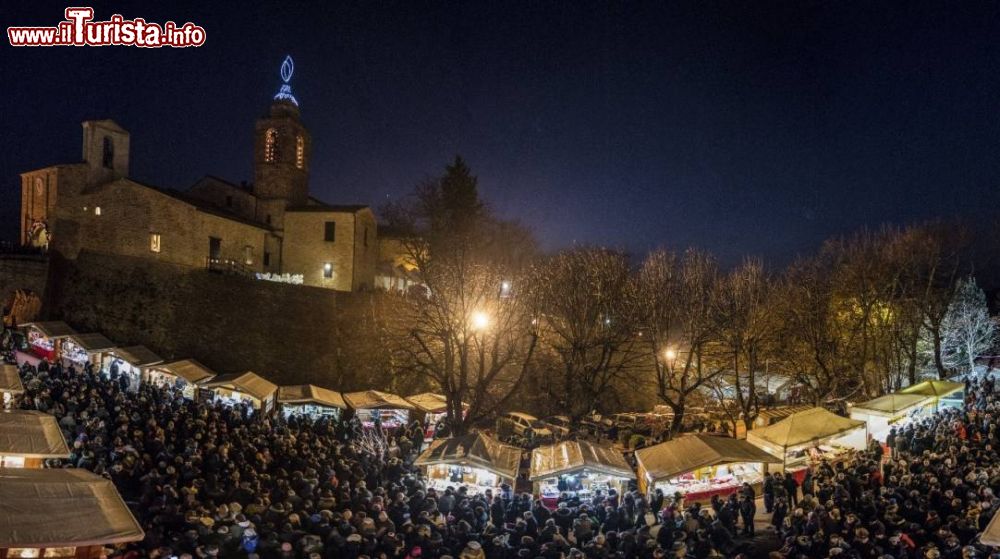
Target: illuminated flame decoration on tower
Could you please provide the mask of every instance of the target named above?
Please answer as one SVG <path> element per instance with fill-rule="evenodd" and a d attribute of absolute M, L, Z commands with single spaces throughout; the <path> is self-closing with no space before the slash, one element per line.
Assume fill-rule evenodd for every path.
<path fill-rule="evenodd" d="M 287 100 L 298 106 L 298 102 L 292 93 L 289 83 L 294 71 L 294 62 L 290 55 L 286 55 L 286 57 L 282 63 L 280 70 L 281 77 L 284 83 L 281 86 L 278 93 L 274 96 L 274 100 Z"/>

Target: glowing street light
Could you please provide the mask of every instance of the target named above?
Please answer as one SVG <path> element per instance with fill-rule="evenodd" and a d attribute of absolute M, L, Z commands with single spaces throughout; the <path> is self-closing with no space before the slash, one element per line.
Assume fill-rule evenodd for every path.
<path fill-rule="evenodd" d="M 473 329 L 479 331 L 485 330 L 490 325 L 490 318 L 485 312 L 477 311 L 472 314 L 471 319 L 471 324 Z"/>
<path fill-rule="evenodd" d="M 671 348 L 667 348 L 664 352 L 664 355 L 667 361 L 673 362 L 676 359 L 677 355 L 677 351 Z"/>

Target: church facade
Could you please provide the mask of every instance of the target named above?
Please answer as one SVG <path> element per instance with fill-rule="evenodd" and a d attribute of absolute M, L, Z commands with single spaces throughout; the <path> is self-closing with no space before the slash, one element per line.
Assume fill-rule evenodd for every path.
<path fill-rule="evenodd" d="M 291 76 L 291 58 L 287 58 L 282 68 L 283 85 L 265 116 L 257 120 L 255 128 L 253 182 L 238 184 L 208 175 L 185 191 L 157 188 L 129 178 L 129 132 L 110 119 L 83 122 L 83 162 L 55 165 L 21 174 L 21 244 L 42 247 L 72 259 L 84 251 L 144 258 L 188 268 L 201 268 L 256 277 L 279 277 L 308 285 L 344 291 L 366 290 L 375 286 L 379 261 L 378 225 L 372 209 L 364 205 L 330 205 L 310 196 L 308 184 L 312 140 L 300 117 L 300 109 L 287 84 Z"/>

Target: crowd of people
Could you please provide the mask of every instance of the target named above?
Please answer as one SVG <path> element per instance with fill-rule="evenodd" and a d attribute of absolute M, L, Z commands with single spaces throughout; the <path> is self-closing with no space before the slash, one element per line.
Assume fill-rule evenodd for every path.
<path fill-rule="evenodd" d="M 888 451 L 878 444 L 847 462 L 835 464 L 822 463 L 810 469 L 798 493 L 783 481 L 772 480 L 772 494 L 765 500 L 772 512 L 771 522 L 784 543 L 775 556 L 794 558 L 832 557 L 858 559 L 969 559 L 977 557 L 1000 557 L 999 553 L 978 543 L 978 538 L 1000 506 L 995 493 L 1000 487 L 1000 430 L 996 427 L 1000 416 L 1000 405 L 992 378 L 966 381 L 966 409 L 946 408 L 898 429 L 893 428 L 887 438 Z"/>
<path fill-rule="evenodd" d="M 780 476 L 769 476 L 762 488 L 766 512 L 770 514 L 774 535 L 755 533 L 757 493 L 747 484 L 737 494 L 701 506 L 661 494 L 599 492 L 585 501 L 566 495 L 552 511 L 528 493 L 517 494 L 508 486 L 476 495 L 459 486 L 442 491 L 429 488 L 412 464 L 424 436 L 418 425 L 406 428 L 377 449 L 365 444 L 358 422 L 265 417 L 244 407 L 188 400 L 170 387 L 132 386 L 92 371 L 43 365 L 20 367 L 26 391 L 19 406 L 55 415 L 73 451 L 69 461 L 54 461 L 47 466 L 85 468 L 112 479 L 147 533 L 144 541 L 113 553 L 121 557 L 371 559 L 613 559 L 742 557 L 900 559 L 985 557 L 990 552 L 975 540 L 1000 503 L 993 494 L 1000 481 L 998 418 L 1000 408 L 991 382 L 969 383 L 967 410 L 946 410 L 891 434 L 891 457 L 878 450 L 860 453 L 847 463 L 815 465 L 801 485 Z"/>

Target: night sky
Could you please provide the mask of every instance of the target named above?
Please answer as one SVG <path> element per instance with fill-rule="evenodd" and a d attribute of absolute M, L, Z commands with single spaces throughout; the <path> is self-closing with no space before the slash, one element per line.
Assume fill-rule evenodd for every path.
<path fill-rule="evenodd" d="M 940 2 L 924 9 L 913 2 L 523 2 L 316 2 L 314 9 L 289 0 L 281 3 L 149 2 L 94 4 L 98 20 L 116 13 L 162 23 L 192 21 L 207 29 L 206 46 L 186 49 L 115 47 L 0 48 L 0 72 L 4 78 L 0 156 L 2 238 L 15 237 L 20 172 L 80 158 L 81 120 L 111 117 L 131 132 L 132 177 L 159 186 L 185 188 L 206 173 L 236 181 L 250 179 L 253 120 L 265 112 L 279 85 L 278 67 L 286 53 L 296 60 L 292 87 L 314 140 L 310 183 L 313 194 L 327 202 L 379 204 L 403 194 L 461 153 L 479 177 L 482 196 L 502 215 L 522 220 L 550 250 L 575 243 L 600 243 L 640 253 L 658 245 L 705 247 L 729 261 L 752 253 L 778 264 L 815 249 L 824 238 L 868 225 L 909 222 L 935 216 L 993 217 L 1000 194 L 1000 4 Z M 55 25 L 66 3 L 30 2 L 2 6 L 3 25 Z"/>

